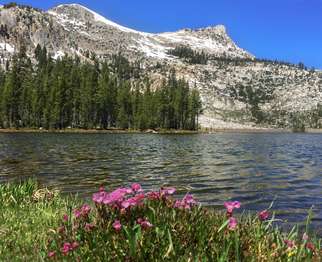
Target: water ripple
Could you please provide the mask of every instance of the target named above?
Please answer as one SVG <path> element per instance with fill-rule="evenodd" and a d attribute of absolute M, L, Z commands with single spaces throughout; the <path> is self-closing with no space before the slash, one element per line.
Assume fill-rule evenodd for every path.
<path fill-rule="evenodd" d="M 223 134 L 201 135 L 161 135 L 147 134 L 143 135 L 109 134 L 0 134 L 0 182 L 29 177 L 36 177 L 42 184 L 57 188 L 67 193 L 77 193 L 87 198 L 102 184 L 110 188 L 134 182 L 141 182 L 145 189 L 155 189 L 163 185 L 177 186 L 180 196 L 192 191 L 203 204 L 217 208 L 222 208 L 222 203 L 228 199 L 239 199 L 246 209 L 256 211 L 266 208 L 274 201 L 274 208 L 280 218 L 293 222 L 304 221 L 309 209 L 314 206 L 315 216 L 312 221 L 317 228 L 322 225 L 322 134 Z"/>

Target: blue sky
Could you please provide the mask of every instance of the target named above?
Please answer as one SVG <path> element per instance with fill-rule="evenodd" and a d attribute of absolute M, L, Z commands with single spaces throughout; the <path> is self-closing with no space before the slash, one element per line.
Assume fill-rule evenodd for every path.
<path fill-rule="evenodd" d="M 275 59 L 297 63 L 302 60 L 308 67 L 322 68 L 322 0 L 158 0 L 93 0 L 89 1 L 81 0 L 70 1 L 60 0 L 23 0 L 17 2 L 34 6 L 45 10 L 61 3 L 79 3 L 122 25 L 135 29 L 148 32 L 157 32 L 172 31 L 184 28 L 197 28 L 211 25 L 224 24 L 227 28 L 228 33 L 238 45 L 252 53 L 257 57 Z"/>

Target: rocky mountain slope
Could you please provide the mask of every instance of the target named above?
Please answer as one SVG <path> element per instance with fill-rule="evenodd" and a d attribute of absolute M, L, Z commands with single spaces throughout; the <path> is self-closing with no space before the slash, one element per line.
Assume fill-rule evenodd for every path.
<path fill-rule="evenodd" d="M 203 103 L 204 112 L 200 119 L 202 127 L 217 128 L 241 128 L 253 126 L 266 126 L 289 127 L 299 124 L 312 127 L 319 127 L 322 123 L 322 72 L 315 70 L 307 70 L 302 66 L 296 66 L 284 63 L 260 60 L 256 59 L 253 55 L 238 47 L 228 35 L 224 26 L 220 25 L 196 30 L 186 29 L 175 32 L 155 34 L 141 32 L 121 26 L 78 4 L 60 5 L 46 12 L 28 7 L 22 6 L 8 6 L 0 8 L 0 58 L 3 66 L 20 47 L 22 42 L 27 48 L 28 53 L 32 58 L 34 50 L 38 44 L 45 46 L 54 59 L 67 55 L 73 56 L 77 55 L 83 60 L 90 60 L 93 53 L 100 59 L 109 59 L 113 54 L 120 53 L 133 61 L 139 61 L 143 70 L 148 73 L 154 81 L 156 87 L 167 74 L 170 68 L 174 68 L 179 76 L 186 79 L 200 91 Z M 172 54 L 177 47 L 184 47 L 192 52 L 205 55 L 207 59 L 205 63 L 191 63 L 182 57 Z"/>

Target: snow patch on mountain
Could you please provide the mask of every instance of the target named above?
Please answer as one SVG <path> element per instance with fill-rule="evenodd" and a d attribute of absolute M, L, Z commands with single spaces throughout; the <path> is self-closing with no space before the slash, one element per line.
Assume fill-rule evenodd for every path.
<path fill-rule="evenodd" d="M 169 32 L 158 34 L 157 36 L 161 41 L 169 43 L 173 45 L 182 45 L 189 46 L 193 49 L 201 50 L 214 55 L 219 56 L 227 56 L 233 58 L 253 58 L 253 56 L 244 50 L 236 46 L 234 42 L 227 35 L 225 27 L 221 25 L 217 26 L 200 29 L 193 30 L 189 29 L 185 29 L 175 32 Z"/>
<path fill-rule="evenodd" d="M 59 59 L 65 56 L 65 53 L 62 51 L 60 50 L 58 51 L 51 57 L 55 60 Z"/>
<path fill-rule="evenodd" d="M 124 32 L 129 33 L 142 34 L 146 34 L 148 33 L 143 33 L 120 25 L 107 19 L 101 15 L 86 7 L 79 4 L 64 4 L 56 7 L 55 9 L 59 9 L 67 7 L 72 7 L 84 10 L 93 15 L 93 17 L 96 22 L 100 22 L 112 27 L 114 27 Z M 57 15 L 57 12 L 51 10 L 47 12 L 51 14 Z"/>
<path fill-rule="evenodd" d="M 15 47 L 7 43 L 0 43 L 0 50 L 9 52 L 10 53 L 14 53 L 15 51 Z"/>
<path fill-rule="evenodd" d="M 48 11 L 48 13 L 56 17 L 57 18 L 59 23 L 63 26 L 66 31 L 72 31 L 70 30 L 72 27 L 74 31 L 75 30 L 85 29 L 85 23 L 80 21 L 75 18 L 71 19 L 65 14 L 60 14 L 54 11 Z"/>
<path fill-rule="evenodd" d="M 144 37 L 146 38 L 141 38 L 135 41 L 138 45 L 138 49 L 142 52 L 144 53 L 149 57 L 151 57 L 159 59 L 172 59 L 167 53 L 170 48 L 163 45 L 153 39 L 148 38 L 150 37 Z"/>

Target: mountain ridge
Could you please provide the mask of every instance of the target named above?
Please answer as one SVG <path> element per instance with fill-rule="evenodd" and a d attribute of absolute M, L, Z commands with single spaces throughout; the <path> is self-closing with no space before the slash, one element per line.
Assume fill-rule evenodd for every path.
<path fill-rule="evenodd" d="M 192 29 L 190 28 L 182 28 L 175 31 L 169 31 L 153 32 L 155 33 L 149 32 L 145 32 L 131 28 L 123 26 L 107 18 L 93 10 L 81 4 L 75 3 L 72 3 L 68 4 L 61 4 L 48 9 L 45 12 L 49 13 L 53 11 L 58 8 L 71 7 L 69 6 L 78 8 L 83 9 L 91 13 L 95 16 L 97 16 L 98 20 L 103 20 L 107 22 L 107 24 L 109 24 L 116 27 L 125 29 L 126 31 L 130 31 L 134 33 L 140 33 L 150 35 L 158 35 L 166 33 L 172 33 L 182 31 L 196 31 L 205 29 L 220 28 L 224 34 L 225 32 L 226 34 L 226 27 L 222 24 L 214 25 L 212 26 L 200 27 Z"/>
<path fill-rule="evenodd" d="M 289 127 L 293 125 L 294 119 L 300 119 L 308 126 L 318 126 L 320 119 L 316 115 L 322 103 L 322 72 L 317 70 L 305 70 L 305 67 L 265 60 L 259 60 L 248 52 L 238 47 L 228 35 L 225 27 L 221 25 L 197 29 L 182 29 L 178 31 L 153 34 L 138 31 L 124 27 L 107 19 L 95 12 L 79 4 L 64 4 L 52 8 L 45 12 L 26 8 L 15 7 L 0 9 L 0 22 L 8 28 L 10 39 L 3 39 L 0 48 L 2 55 L 2 65 L 18 50 L 20 41 L 26 45 L 28 53 L 32 56 L 35 48 L 38 44 L 46 47 L 54 59 L 58 59 L 65 55 L 78 56 L 83 60 L 90 60 L 90 55 L 94 54 L 100 60 L 110 59 L 111 55 L 120 53 L 132 61 L 139 61 L 142 67 L 154 81 L 156 86 L 166 76 L 165 72 L 172 68 L 176 70 L 179 76 L 186 79 L 189 83 L 200 91 L 204 107 L 204 113 L 200 122 L 203 127 L 216 128 L 225 128 L 247 126 Z M 204 55 L 203 64 L 192 62 L 190 58 L 184 57 L 187 53 L 191 56 Z M 177 47 L 181 47 L 183 58 L 173 53 Z M 159 64 L 162 69 L 155 69 Z M 315 121 L 309 120 L 314 116 Z"/>

